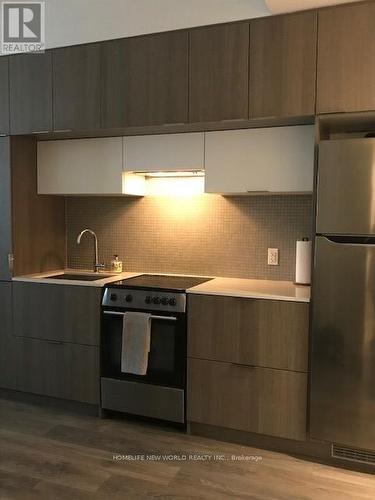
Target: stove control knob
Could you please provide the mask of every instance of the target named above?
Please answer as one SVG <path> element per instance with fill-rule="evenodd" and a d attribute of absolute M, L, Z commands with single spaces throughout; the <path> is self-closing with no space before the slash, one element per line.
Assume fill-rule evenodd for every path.
<path fill-rule="evenodd" d="M 114 301 L 113 302 L 117 301 L 117 294 L 113 293 L 111 293 L 110 296 L 110 301 Z"/>
<path fill-rule="evenodd" d="M 162 305 L 168 305 L 169 303 L 169 301 L 167 297 L 163 297 L 161 300 Z"/>
<path fill-rule="evenodd" d="M 160 298 L 158 297 L 154 297 L 153 302 L 154 304 L 159 305 L 160 303 Z"/>
<path fill-rule="evenodd" d="M 150 296 L 146 296 L 145 298 L 145 302 L 146 304 L 150 304 L 152 302 L 152 298 Z"/>
<path fill-rule="evenodd" d="M 175 298 L 171 298 L 170 300 L 169 298 L 169 305 L 172 306 L 176 306 L 177 302 Z"/>
<path fill-rule="evenodd" d="M 127 296 L 126 294 L 125 301 L 129 303 L 132 302 L 133 298 L 132 295 L 128 294 Z"/>

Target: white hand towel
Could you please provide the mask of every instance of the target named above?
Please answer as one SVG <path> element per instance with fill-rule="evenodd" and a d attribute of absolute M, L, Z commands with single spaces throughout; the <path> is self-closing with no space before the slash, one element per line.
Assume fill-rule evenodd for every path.
<path fill-rule="evenodd" d="M 123 322 L 122 344 L 121 367 L 121 372 L 130 373 L 138 375 L 144 375 L 147 373 L 148 363 L 148 354 L 150 350 L 151 334 L 151 315 L 149 314 L 136 312 L 125 312 Z"/>

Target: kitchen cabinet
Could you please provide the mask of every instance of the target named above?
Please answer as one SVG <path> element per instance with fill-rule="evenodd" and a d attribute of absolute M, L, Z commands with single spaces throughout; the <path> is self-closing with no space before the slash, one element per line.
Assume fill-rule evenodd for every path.
<path fill-rule="evenodd" d="M 78 344 L 38 340 L 34 339 L 22 339 L 19 343 L 18 349 L 19 363 L 20 367 L 18 371 L 17 388 L 20 391 L 58 398 L 93 404 L 99 404 L 99 348 L 95 346 L 78 345 Z M 46 311 L 42 310 L 40 316 Z M 60 318 L 56 318 L 57 323 Z"/>
<path fill-rule="evenodd" d="M 250 118 L 305 116 L 315 114 L 316 51 L 317 37 L 317 11 L 308 11 L 287 15 L 273 16 L 252 20 L 250 26 Z"/>
<path fill-rule="evenodd" d="M 65 205 L 64 200 L 50 197 L 41 197 L 37 195 L 36 172 L 36 139 L 19 135 L 19 137 L 0 137 L 0 280 L 10 280 L 12 276 L 42 272 L 65 267 Z"/>
<path fill-rule="evenodd" d="M 128 69 L 126 59 L 127 39 L 119 39 L 101 43 L 101 71 L 102 75 L 101 82 L 101 125 L 103 129 L 110 128 L 118 128 L 125 127 L 127 123 L 127 114 L 126 110 L 127 78 Z"/>
<path fill-rule="evenodd" d="M 212 121 L 248 119 L 249 70 L 249 23 L 235 23 L 194 29 L 190 31 L 189 98 L 189 122 L 208 122 Z"/>
<path fill-rule="evenodd" d="M 37 158 L 38 184 L 38 194 L 65 195 L 115 195 L 126 194 L 143 195 L 144 179 L 127 173 L 123 173 L 123 139 L 119 136 L 109 138 L 83 139 L 48 141 L 38 141 Z"/>
<path fill-rule="evenodd" d="M 314 153 L 314 127 L 309 125 L 302 126 L 280 127 L 211 132 L 205 133 L 205 163 L 206 179 L 205 190 L 209 193 L 238 194 L 249 193 L 300 193 L 313 191 Z"/>
<path fill-rule="evenodd" d="M 305 440 L 306 434 L 307 374 L 289 371 L 268 369 L 207 360 L 189 358 L 188 363 L 188 391 L 187 408 L 189 421 L 203 424 L 297 440 Z"/>
<path fill-rule="evenodd" d="M 0 387 L 8 389 L 16 389 L 17 362 L 18 356 L 16 341 L 12 334 L 12 284 L 9 282 L 0 282 L 0 326 L 1 324 L 0 333 Z"/>
<path fill-rule="evenodd" d="M 125 109 L 127 126 L 141 126 L 186 123 L 188 118 L 188 34 L 184 31 L 179 31 L 136 37 L 127 39 L 124 62 L 125 80 Z"/>
<path fill-rule="evenodd" d="M 0 134 L 9 134 L 9 58 L 4 56 L 0 57 Z"/>
<path fill-rule="evenodd" d="M 10 88 L 10 129 L 12 135 L 36 133 L 52 131 L 52 51 L 47 51 L 42 54 L 19 54 L 10 57 L 9 64 Z"/>
<path fill-rule="evenodd" d="M 374 64 L 375 56 L 375 34 L 374 30 L 375 16 L 375 2 L 363 2 L 323 9 L 319 11 L 318 63 L 317 70 L 317 113 L 343 112 L 373 110 L 375 109 L 375 68 Z"/>
<path fill-rule="evenodd" d="M 150 172 L 155 171 L 196 170 L 204 170 L 204 133 L 182 133 L 180 134 L 168 134 L 141 136 L 132 136 L 124 137 L 124 169 L 127 171 L 146 171 Z"/>
<path fill-rule="evenodd" d="M 283 301 L 228 297 L 197 295 L 190 294 L 188 298 L 188 356 L 195 358 L 214 360 L 270 368 L 307 372 L 308 360 L 308 346 L 309 304 Z"/>
<path fill-rule="evenodd" d="M 95 130 L 100 128 L 100 99 L 101 79 L 100 44 L 91 44 L 53 49 L 53 92 L 54 114 L 54 127 L 55 131 L 68 130 Z"/>
<path fill-rule="evenodd" d="M 54 285 L 43 283 L 29 283 L 14 281 L 13 286 L 13 299 L 18 308 L 14 312 L 14 332 L 16 336 L 33 338 L 43 340 L 98 346 L 100 334 L 101 289 L 96 287 L 58 284 Z"/>
<path fill-rule="evenodd" d="M 11 201 L 11 175 L 10 152 L 10 137 L 0 137 L 0 280 L 7 280 L 11 279 L 11 271 L 9 263 L 9 257 L 12 252 L 12 232 L 11 228 L 12 224 Z"/>

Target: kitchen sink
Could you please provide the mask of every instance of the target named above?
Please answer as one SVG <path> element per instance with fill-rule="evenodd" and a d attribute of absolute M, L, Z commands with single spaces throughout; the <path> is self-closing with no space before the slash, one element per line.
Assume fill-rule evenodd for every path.
<path fill-rule="evenodd" d="M 59 275 L 49 276 L 44 279 L 57 279 L 66 280 L 87 281 L 96 281 L 112 277 L 115 275 L 103 274 L 74 274 L 64 273 Z"/>

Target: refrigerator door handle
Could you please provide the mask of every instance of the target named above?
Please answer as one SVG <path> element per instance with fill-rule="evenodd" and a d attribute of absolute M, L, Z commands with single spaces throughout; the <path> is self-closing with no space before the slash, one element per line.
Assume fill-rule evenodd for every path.
<path fill-rule="evenodd" d="M 362 236 L 354 235 L 356 236 L 346 235 L 337 235 L 319 234 L 318 237 L 325 240 L 330 243 L 342 245 L 353 246 L 368 246 L 370 247 L 375 245 L 375 236 Z"/>

